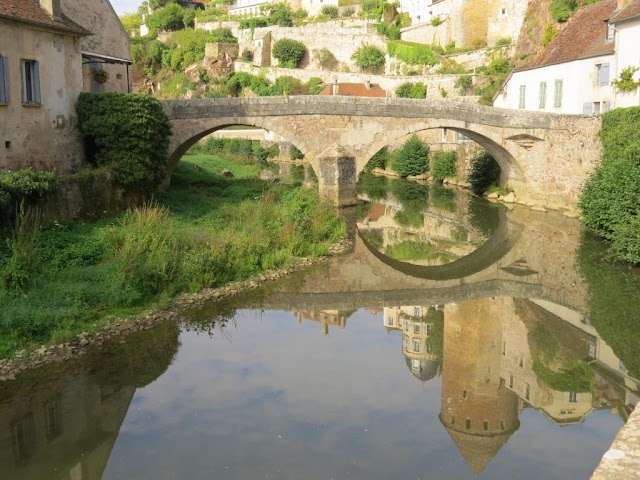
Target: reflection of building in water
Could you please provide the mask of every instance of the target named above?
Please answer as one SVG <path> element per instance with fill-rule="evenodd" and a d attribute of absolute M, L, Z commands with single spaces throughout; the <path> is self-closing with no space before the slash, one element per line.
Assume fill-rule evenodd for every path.
<path fill-rule="evenodd" d="M 65 377 L 34 392 L 16 396 L 0 407 L 0 472 L 14 480 L 41 479 L 100 480 L 134 393 L 136 387 L 116 387 L 99 385 L 87 375 Z"/>
<path fill-rule="evenodd" d="M 443 317 L 442 312 L 433 307 L 413 306 L 402 306 L 398 307 L 384 307 L 384 324 L 389 331 L 393 329 L 401 331 L 403 335 L 402 344 L 402 352 L 405 357 L 407 366 L 414 376 L 423 381 L 429 380 L 441 374 L 442 337 Z"/>
<path fill-rule="evenodd" d="M 580 422 L 594 409 L 615 406 L 614 411 L 627 415 L 637 401 L 638 382 L 625 376 L 617 359 L 596 333 L 579 314 L 546 302 L 507 298 L 492 298 L 445 305 L 441 420 L 475 475 L 483 470 L 519 425 L 518 412 L 529 405 L 539 410 L 560 426 Z M 587 368 L 586 361 L 597 368 Z M 602 371 L 618 381 L 607 378 Z M 569 368 L 571 373 L 562 373 Z"/>
<path fill-rule="evenodd" d="M 313 321 L 320 323 L 324 334 L 327 335 L 330 327 L 336 327 L 345 328 L 348 319 L 356 310 L 320 310 L 316 311 L 310 310 L 302 310 L 293 312 L 300 324 L 303 319 Z"/>
<path fill-rule="evenodd" d="M 518 416 L 519 404 L 517 395 L 507 388 L 501 378 L 500 359 L 500 345 L 502 341 L 502 316 L 497 303 L 489 299 L 445 306 L 444 361 L 442 387 L 441 420 L 475 475 L 480 473 L 519 426 Z"/>
<path fill-rule="evenodd" d="M 107 344 L 103 352 L 92 352 L 70 368 L 70 373 L 57 372 L 48 376 L 41 372 L 27 372 L 14 383 L 5 384 L 0 391 L 0 478 L 15 480 L 100 480 L 137 387 L 143 387 L 158 378 L 170 365 L 179 346 L 177 323 L 167 322 L 149 331 L 132 333 L 124 343 Z"/>

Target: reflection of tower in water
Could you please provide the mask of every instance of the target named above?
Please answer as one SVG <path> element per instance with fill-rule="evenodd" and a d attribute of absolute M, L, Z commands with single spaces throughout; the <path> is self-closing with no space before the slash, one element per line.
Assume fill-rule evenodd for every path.
<path fill-rule="evenodd" d="M 506 387 L 501 379 L 502 316 L 500 311 L 501 303 L 490 298 L 445 306 L 444 347 L 444 360 L 440 419 L 475 475 L 479 474 L 507 441 L 512 433 L 519 428 L 517 395 Z"/>

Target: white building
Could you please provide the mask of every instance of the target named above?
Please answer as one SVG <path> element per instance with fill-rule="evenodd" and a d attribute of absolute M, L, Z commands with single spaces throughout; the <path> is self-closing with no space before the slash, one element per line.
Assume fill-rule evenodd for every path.
<path fill-rule="evenodd" d="M 568 114 L 597 114 L 610 109 L 615 98 L 614 90 L 610 83 L 613 78 L 611 66 L 614 62 L 615 29 L 607 23 L 619 10 L 617 0 L 604 0 L 580 9 L 565 28 L 534 61 L 515 70 L 494 100 L 494 106 L 511 109 L 520 109 Z M 634 45 L 637 51 L 638 40 Z"/>
<path fill-rule="evenodd" d="M 638 47 L 640 46 L 640 0 L 620 0 L 618 3 L 618 11 L 610 20 L 610 24 L 613 26 L 615 34 L 615 68 L 613 71 L 612 78 L 619 78 L 621 72 L 628 67 L 634 67 L 639 69 L 633 76 L 637 82 L 640 78 L 640 51 Z M 622 92 L 615 89 L 614 103 L 616 107 L 640 106 L 640 88 L 636 88 L 635 91 L 627 92 Z"/>

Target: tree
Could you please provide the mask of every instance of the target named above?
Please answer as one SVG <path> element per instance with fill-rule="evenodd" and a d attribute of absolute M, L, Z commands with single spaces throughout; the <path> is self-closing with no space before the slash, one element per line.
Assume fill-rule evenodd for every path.
<path fill-rule="evenodd" d="M 428 171 L 429 167 L 429 162 L 428 158 L 429 148 L 427 144 L 419 139 L 417 135 L 413 135 L 410 139 L 405 142 L 402 147 L 395 152 L 393 164 L 393 169 L 402 177 L 406 177 L 410 175 L 419 175 Z"/>
<path fill-rule="evenodd" d="M 381 71 L 385 63 L 385 53 L 377 47 L 370 45 L 363 45 L 356 50 L 352 56 L 352 58 L 355 62 L 356 66 L 363 72 L 376 73 Z"/>
<path fill-rule="evenodd" d="M 306 50 L 305 46 L 302 42 L 287 38 L 283 38 L 275 42 L 273 49 L 273 55 L 279 62 L 279 66 L 286 68 L 296 68 L 302 59 Z"/>
<path fill-rule="evenodd" d="M 141 14 L 137 13 L 129 13 L 123 15 L 120 19 L 123 25 L 127 31 L 130 35 L 133 33 L 138 32 L 142 23 L 142 18 Z"/>
<path fill-rule="evenodd" d="M 184 29 L 184 9 L 177 4 L 172 3 L 156 11 L 147 17 L 146 23 L 151 32 L 155 32 L 163 30 L 166 31 L 174 31 Z"/>

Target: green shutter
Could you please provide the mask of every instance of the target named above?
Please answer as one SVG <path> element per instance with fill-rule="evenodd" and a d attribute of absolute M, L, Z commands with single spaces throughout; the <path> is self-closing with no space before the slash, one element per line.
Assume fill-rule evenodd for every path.
<path fill-rule="evenodd" d="M 546 92 L 547 86 L 546 82 L 540 82 L 539 97 L 539 108 L 541 109 L 545 109 L 546 107 Z"/>
<path fill-rule="evenodd" d="M 525 108 L 525 104 L 526 86 L 524 85 L 520 85 L 519 94 L 519 106 L 520 110 Z"/>
<path fill-rule="evenodd" d="M 561 80 L 556 80 L 555 82 L 554 103 L 554 107 L 561 107 L 562 105 L 563 87 L 563 81 Z"/>

